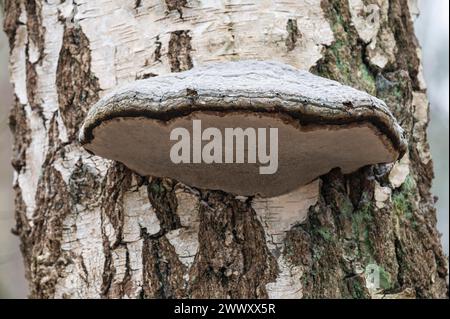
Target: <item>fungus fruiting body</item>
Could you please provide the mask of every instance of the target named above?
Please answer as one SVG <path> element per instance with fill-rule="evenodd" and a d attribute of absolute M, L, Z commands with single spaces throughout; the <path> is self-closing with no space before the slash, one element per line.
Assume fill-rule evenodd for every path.
<path fill-rule="evenodd" d="M 216 189 L 247 196 L 257 194 L 268 197 L 287 193 L 338 167 L 345 173 L 350 173 L 365 165 L 395 161 L 405 150 L 402 130 L 384 103 L 380 100 L 366 93 L 311 74 L 277 62 L 250 61 L 216 63 L 195 68 L 185 72 L 160 76 L 134 82 L 119 88 L 104 97 L 91 108 L 80 132 L 80 141 L 86 149 L 97 155 L 122 162 L 131 169 L 142 175 L 169 177 L 199 188 Z M 173 161 L 174 145 L 182 140 L 172 133 L 175 131 L 189 133 L 190 143 L 178 150 L 182 160 Z M 227 129 L 238 129 L 249 134 L 234 136 L 234 143 L 226 143 Z M 194 123 L 200 123 L 204 130 L 200 134 L 196 133 Z M 276 130 L 277 150 L 271 140 Z M 264 175 L 260 169 L 269 168 Z"/>

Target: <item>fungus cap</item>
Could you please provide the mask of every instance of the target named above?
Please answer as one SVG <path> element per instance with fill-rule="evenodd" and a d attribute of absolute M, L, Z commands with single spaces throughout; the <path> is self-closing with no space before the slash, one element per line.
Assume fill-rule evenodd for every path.
<path fill-rule="evenodd" d="M 338 167 L 346 174 L 366 165 L 393 162 L 404 153 L 406 148 L 402 130 L 384 102 L 366 93 L 278 62 L 257 61 L 217 62 L 184 72 L 165 75 L 137 81 L 114 90 L 91 107 L 80 131 L 79 139 L 84 148 L 97 155 L 124 163 L 128 167 L 142 175 L 173 178 L 189 185 L 201 188 L 221 190 L 244 196 L 259 194 L 264 197 L 274 196 L 289 192 Z M 193 135 L 192 120 L 200 120 L 203 128 L 214 127 L 224 132 L 225 128 L 278 128 L 278 168 L 275 174 L 260 174 L 261 163 L 187 163 L 176 164 L 171 161 L 170 150 L 176 141 L 170 141 L 170 132 L 175 128 L 185 128 Z"/>

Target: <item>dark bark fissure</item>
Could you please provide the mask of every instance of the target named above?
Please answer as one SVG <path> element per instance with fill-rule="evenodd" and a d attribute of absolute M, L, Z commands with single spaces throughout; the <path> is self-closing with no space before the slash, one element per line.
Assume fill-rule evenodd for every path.
<path fill-rule="evenodd" d="M 132 172 L 120 163 L 116 163 L 109 168 L 105 178 L 98 187 L 102 191 L 99 195 L 101 204 L 101 216 L 103 247 L 103 251 L 105 258 L 103 272 L 101 295 L 102 298 L 114 298 L 125 295 L 126 288 L 127 276 L 125 276 L 123 281 L 117 285 L 112 283 L 116 274 L 116 270 L 113 263 L 113 250 L 123 246 L 127 250 L 126 244 L 122 242 L 124 217 L 123 208 L 123 195 L 131 186 Z M 105 228 L 107 223 L 111 224 L 115 232 L 115 239 L 111 242 L 108 237 Z M 127 264 L 126 270 L 129 271 L 129 265 Z"/>
<path fill-rule="evenodd" d="M 156 44 L 156 48 L 154 52 L 154 61 L 161 62 L 161 56 L 162 43 L 160 42 L 159 35 L 156 39 L 155 44 Z"/>
<path fill-rule="evenodd" d="M 177 206 L 177 200 L 175 196 L 174 189 L 176 182 L 168 179 L 154 179 L 149 182 L 148 187 L 148 196 L 149 200 L 153 207 L 160 223 L 162 234 L 164 234 L 172 230 L 180 228 L 181 224 L 179 218 L 176 214 Z"/>
<path fill-rule="evenodd" d="M 233 196 L 220 192 L 204 192 L 199 214 L 200 223 L 198 236 L 199 246 L 194 262 L 189 271 L 189 279 L 186 283 L 184 277 L 187 269 L 179 260 L 173 248 L 163 235 L 168 232 L 182 227 L 175 212 L 177 207 L 173 182 L 166 179 L 157 179 L 149 182 L 148 187 L 149 198 L 161 223 L 161 231 L 155 235 L 149 235 L 142 229 L 144 241 L 143 255 L 144 271 L 144 284 L 141 298 L 177 298 L 195 297 L 200 298 L 213 297 L 236 297 L 245 298 L 266 297 L 265 284 L 275 279 L 277 263 L 269 253 L 265 243 L 264 232 L 249 203 L 245 203 L 237 200 Z"/>
<path fill-rule="evenodd" d="M 179 260 L 173 247 L 164 236 L 156 239 L 147 238 L 144 240 L 143 253 L 143 263 L 144 275 L 143 288 L 141 298 L 185 298 L 186 294 L 183 276 L 185 271 L 185 267 Z"/>
<path fill-rule="evenodd" d="M 21 23 L 19 19 L 21 12 L 20 4 L 21 6 L 21 1 L 13 0 L 5 0 L 4 5 L 5 6 L 4 10 L 5 14 L 4 21 L 4 30 L 8 37 L 9 42 L 10 52 L 13 50 L 16 37 L 17 29 Z"/>
<path fill-rule="evenodd" d="M 207 191 L 202 193 L 202 203 L 200 211 L 199 249 L 190 272 L 190 277 L 193 278 L 190 288 L 190 296 L 196 298 L 267 298 L 265 285 L 275 280 L 277 272 L 276 260 L 267 249 L 263 228 L 249 202 L 238 201 L 234 196 L 218 191 Z"/>
<path fill-rule="evenodd" d="M 397 70 L 404 70 L 408 72 L 412 86 L 413 86 L 414 90 L 419 90 L 420 87 L 418 77 L 420 61 L 415 48 L 420 47 L 415 36 L 414 27 L 410 17 L 407 0 L 389 1 L 389 23 L 393 32 L 399 50 L 397 52 L 395 62 L 392 66 L 387 66 L 385 71 L 390 72 Z"/>
<path fill-rule="evenodd" d="M 301 39 L 301 34 L 298 28 L 297 20 L 293 19 L 289 19 L 287 22 L 286 29 L 288 32 L 288 36 L 286 39 L 286 46 L 288 50 L 289 51 L 293 51 L 296 46 L 297 41 L 300 37 Z"/>
<path fill-rule="evenodd" d="M 61 249 L 63 226 L 64 219 L 73 209 L 73 196 L 75 193 L 68 189 L 65 182 L 62 177 L 60 172 L 53 167 L 53 163 L 56 158 L 60 157 L 63 150 L 60 146 L 59 134 L 55 117 L 54 115 L 50 122 L 48 140 L 49 150 L 43 165 L 44 169 L 38 183 L 36 194 L 36 208 L 33 215 L 33 227 L 26 240 L 29 244 L 23 252 L 25 259 L 25 263 L 29 265 L 30 277 L 30 296 L 34 298 L 49 298 L 54 294 L 55 285 L 57 281 L 61 276 L 64 269 L 68 264 L 73 262 L 71 254 L 66 252 Z"/>
<path fill-rule="evenodd" d="M 105 258 L 103 269 L 102 279 L 101 294 L 101 298 L 106 298 L 109 296 L 113 279 L 115 274 L 115 269 L 113 268 L 112 261 L 111 244 L 103 229 L 102 229 L 103 251 Z M 105 223 L 102 217 L 102 225 Z"/>
<path fill-rule="evenodd" d="M 325 297 L 340 298 L 368 298 L 369 294 L 366 288 L 363 275 L 360 271 L 361 267 L 370 261 L 371 247 L 370 236 L 372 217 L 370 206 L 372 195 L 371 185 L 366 180 L 361 180 L 361 176 L 367 178 L 371 170 L 367 168 L 351 176 L 343 176 L 339 170 L 334 170 L 323 178 L 320 198 L 318 204 L 311 208 L 307 222 L 292 229 L 288 235 L 286 245 L 289 258 L 296 264 L 302 265 L 306 268 L 303 280 L 303 289 L 305 298 L 321 298 Z M 350 189 L 349 184 L 353 184 Z M 347 189 L 351 190 L 350 194 Z"/>
<path fill-rule="evenodd" d="M 326 17 L 329 21 L 334 35 L 335 41 L 323 51 L 323 56 L 310 71 L 314 73 L 340 82 L 375 95 L 376 94 L 375 79 L 374 75 L 370 66 L 365 59 L 365 46 L 359 38 L 356 30 L 351 21 L 351 16 L 347 1 L 332 0 L 334 1 L 322 1 L 322 8 Z"/>
<path fill-rule="evenodd" d="M 187 0 L 165 0 L 166 5 L 168 10 L 171 11 L 177 11 L 179 14 L 179 16 L 182 20 L 183 16 L 183 8 L 186 7 L 187 3 Z"/>
<path fill-rule="evenodd" d="M 100 87 L 97 79 L 92 73 L 90 69 L 91 61 L 89 42 L 87 38 L 79 27 L 65 25 L 63 39 L 63 44 L 60 52 L 56 77 L 56 83 L 58 94 L 59 109 L 70 139 L 75 140 L 81 124 L 89 107 L 99 99 L 99 95 Z"/>
<path fill-rule="evenodd" d="M 28 101 L 32 110 L 36 112 L 42 118 L 45 124 L 45 120 L 43 117 L 43 109 L 39 100 L 35 94 L 37 90 L 38 81 L 38 77 L 36 69 L 36 66 L 41 64 L 44 56 L 44 35 L 46 31 L 42 25 L 40 4 L 33 0 L 25 1 L 25 5 L 27 17 L 27 23 L 26 23 L 28 35 L 28 41 L 26 47 L 26 67 L 27 93 Z M 38 55 L 37 61 L 33 62 L 30 61 L 31 50 L 36 50 Z"/>
<path fill-rule="evenodd" d="M 23 104 L 22 106 L 16 96 L 14 105 L 11 110 L 9 117 L 9 125 L 12 135 L 14 139 L 13 146 L 13 155 L 11 163 L 15 171 L 19 173 L 26 164 L 26 151 L 30 143 L 30 137 L 31 131 L 29 127 L 28 120 L 26 116 L 25 110 Z"/>
<path fill-rule="evenodd" d="M 169 63 L 171 68 L 171 72 L 179 72 L 188 70 L 193 67 L 193 63 L 190 54 L 192 49 L 191 44 L 191 37 L 188 30 L 181 30 L 172 32 L 170 38 L 168 48 L 168 53 Z"/>
<path fill-rule="evenodd" d="M 139 6 L 140 8 L 142 4 L 142 0 L 135 0 L 135 9 L 139 8 Z"/>

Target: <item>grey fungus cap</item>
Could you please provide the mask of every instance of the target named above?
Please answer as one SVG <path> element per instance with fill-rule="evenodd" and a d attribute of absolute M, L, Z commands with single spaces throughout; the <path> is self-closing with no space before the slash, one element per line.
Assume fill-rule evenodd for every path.
<path fill-rule="evenodd" d="M 278 62 L 256 61 L 240 61 L 208 64 L 185 72 L 169 74 L 137 81 L 114 90 L 91 107 L 80 131 L 79 139 L 84 148 L 96 155 L 121 162 L 141 175 L 173 178 L 189 185 L 201 188 L 222 190 L 240 195 L 260 195 L 266 197 L 275 196 L 289 192 L 338 167 L 345 173 L 350 173 L 365 165 L 394 162 L 407 150 L 403 131 L 383 101 L 366 93 Z M 222 131 L 226 128 L 278 128 L 278 171 L 274 174 L 265 175 L 259 173 L 260 164 L 240 163 L 229 164 L 221 163 L 174 164 L 169 155 L 174 142 L 168 137 L 174 128 L 183 127 L 192 133 L 192 120 L 201 120 L 203 128 L 214 127 Z"/>

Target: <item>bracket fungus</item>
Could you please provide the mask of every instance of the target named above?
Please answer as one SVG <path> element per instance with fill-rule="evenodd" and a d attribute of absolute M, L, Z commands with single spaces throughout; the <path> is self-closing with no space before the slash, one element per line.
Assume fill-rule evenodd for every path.
<path fill-rule="evenodd" d="M 81 129 L 79 138 L 83 147 L 94 154 L 121 162 L 131 169 L 144 176 L 169 177 L 195 187 L 221 190 L 244 196 L 258 195 L 268 197 L 284 194 L 310 182 L 338 166 L 346 174 L 366 165 L 393 162 L 404 153 L 406 148 L 402 130 L 384 102 L 366 93 L 278 62 L 256 61 L 241 61 L 216 63 L 194 68 L 185 72 L 164 75 L 137 81 L 114 90 L 92 106 Z M 260 168 L 269 165 L 258 156 L 259 164 L 255 159 L 256 150 L 259 146 L 258 154 L 264 157 L 269 150 L 269 138 L 260 129 L 277 129 L 278 137 L 276 169 L 262 174 Z M 171 138 L 171 132 L 177 128 L 194 135 L 187 147 L 186 161 L 175 163 L 170 159 L 171 150 L 176 142 Z M 231 146 L 219 139 L 218 135 L 224 134 L 227 128 L 241 128 L 245 134 L 234 137 L 248 161 L 226 161 L 225 157 Z M 206 130 L 200 135 L 194 131 L 193 124 L 199 120 L 203 128 L 215 128 L 205 135 Z M 201 161 L 205 152 L 210 155 L 209 161 Z M 216 146 L 205 151 L 206 145 L 211 143 Z"/>

